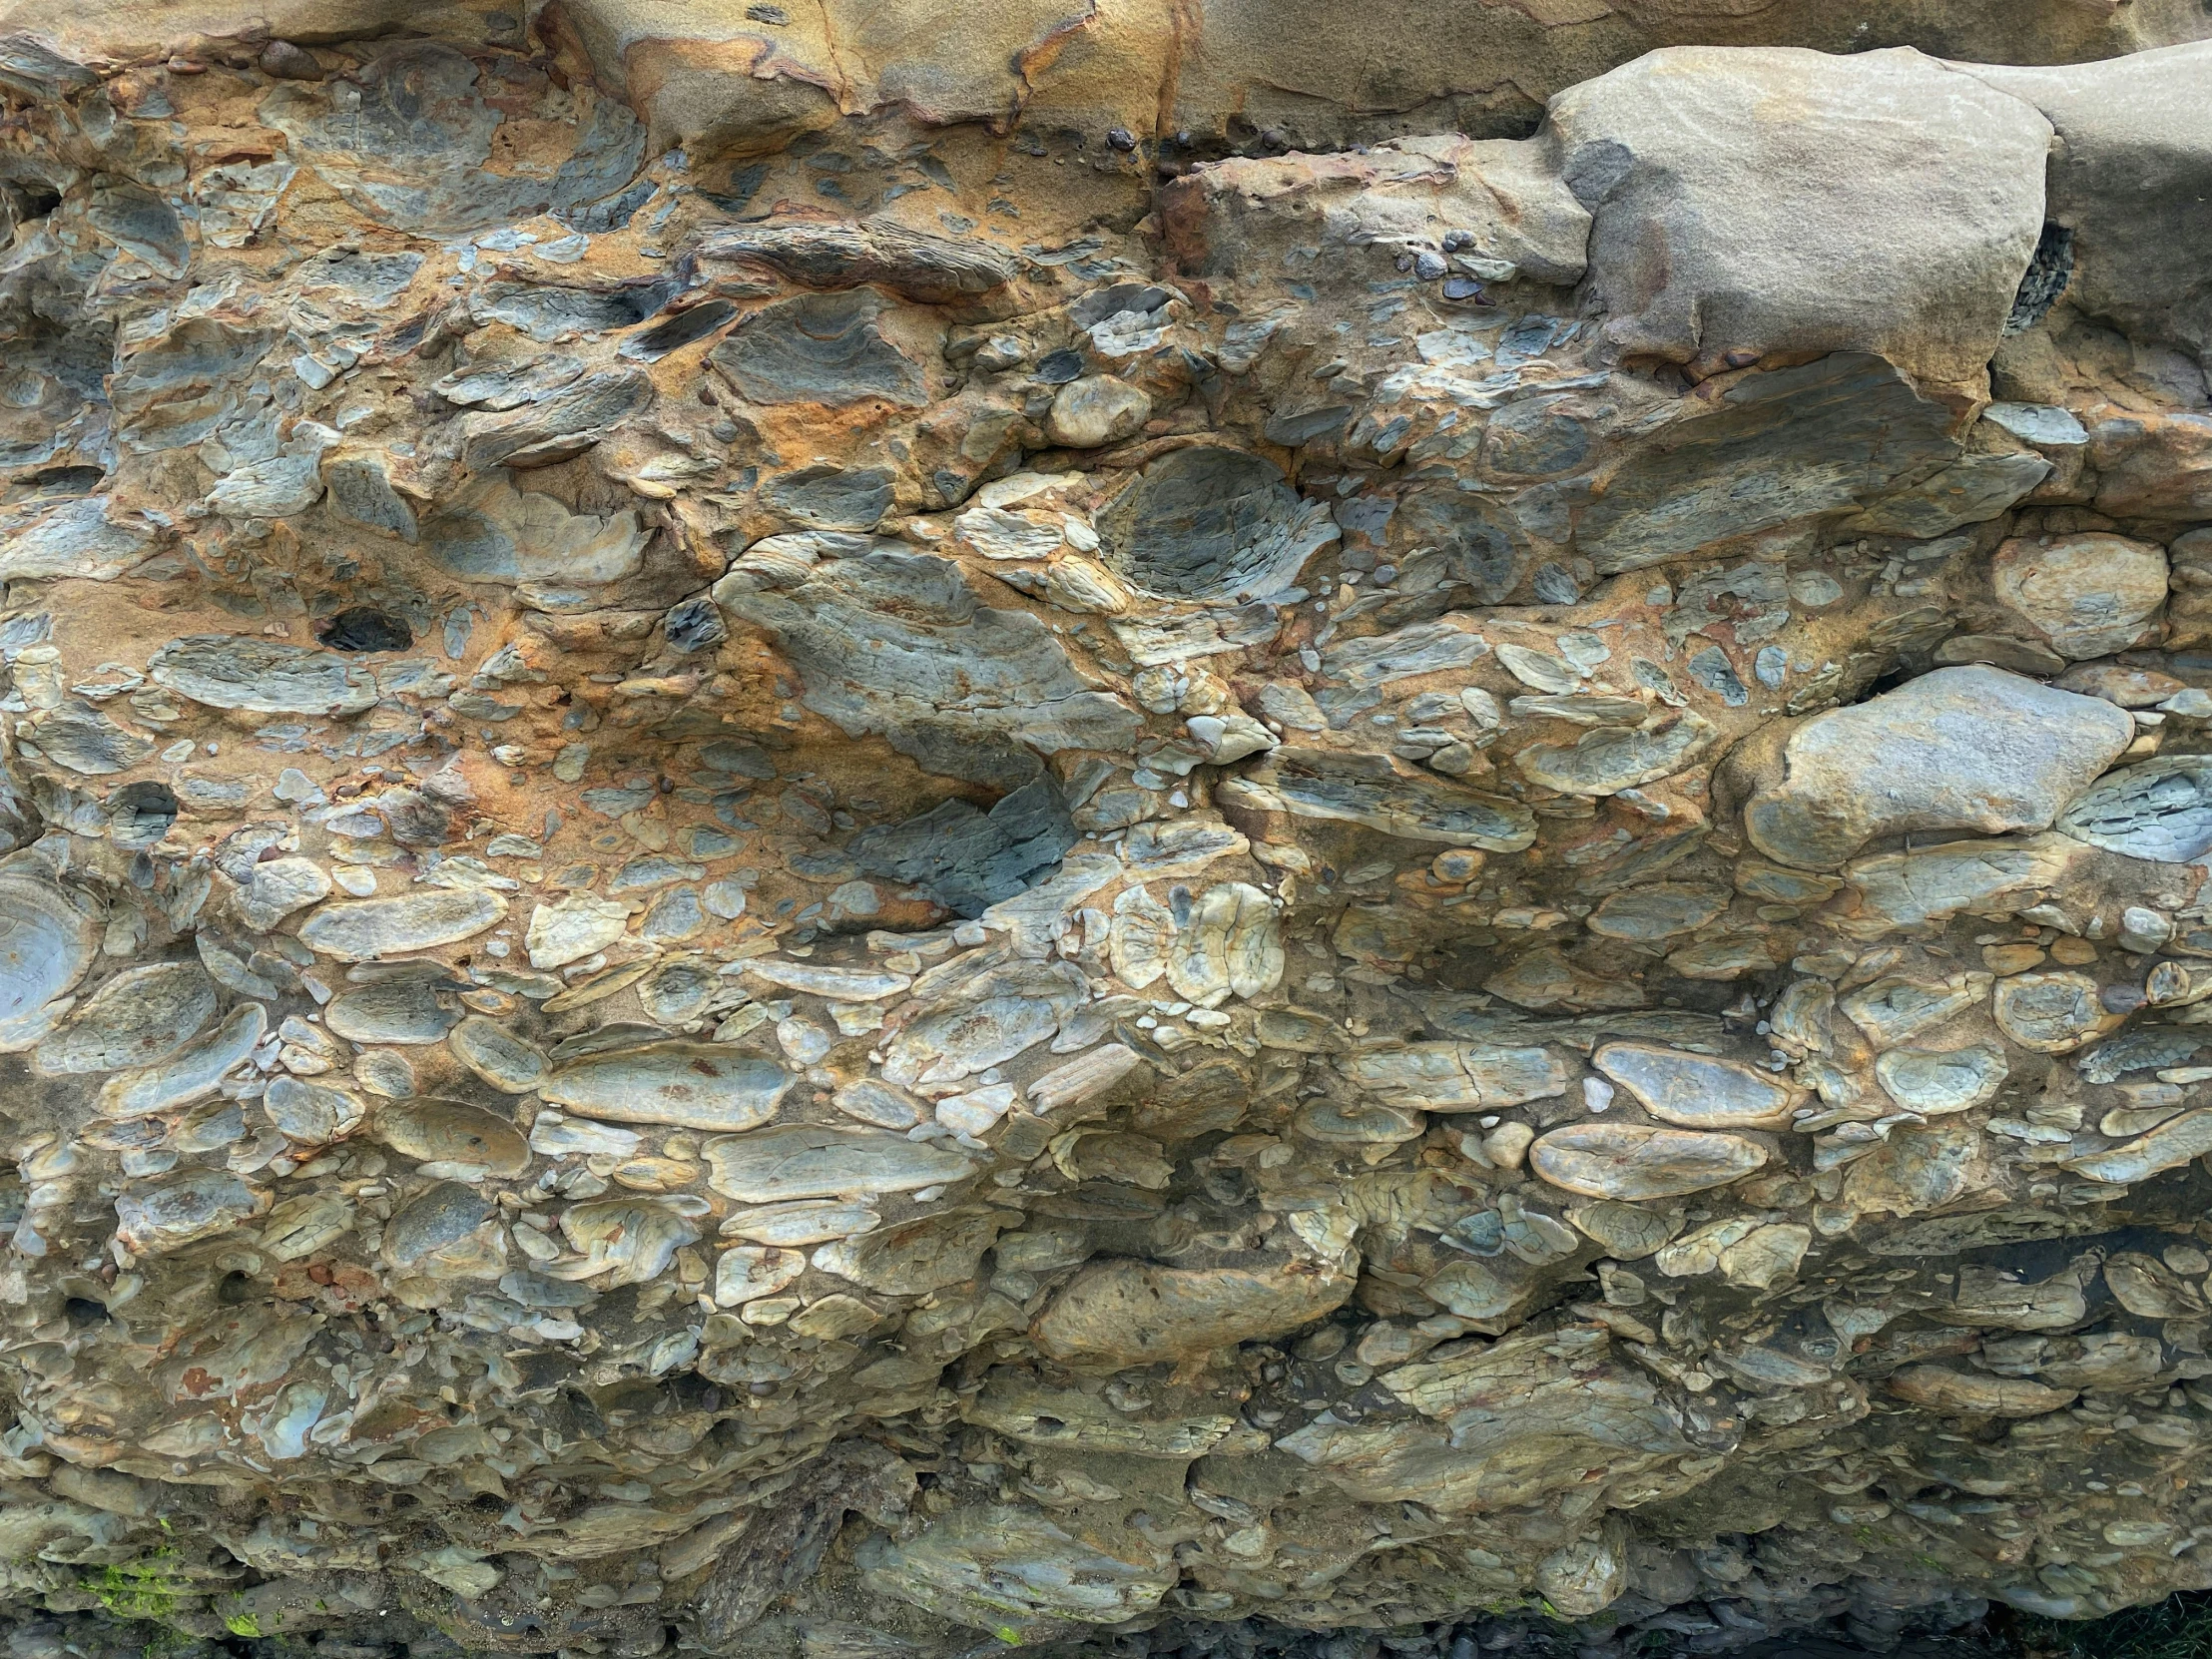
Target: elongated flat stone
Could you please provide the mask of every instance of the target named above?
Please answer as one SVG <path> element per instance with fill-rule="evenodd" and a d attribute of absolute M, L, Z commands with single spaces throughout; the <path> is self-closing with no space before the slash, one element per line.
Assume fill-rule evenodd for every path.
<path fill-rule="evenodd" d="M 505 412 L 471 414 L 463 418 L 465 464 L 479 473 L 502 465 L 516 469 L 543 466 L 571 458 L 594 446 L 611 428 L 643 410 L 654 398 L 654 385 L 642 371 L 620 368 L 589 374 L 544 398 Z"/>
<path fill-rule="evenodd" d="M 1661 883 L 1608 895 L 1588 920 L 1590 931 L 1608 937 L 1647 942 L 1693 932 L 1715 918 L 1728 906 L 1729 894 L 1723 889 L 1685 883 Z"/>
<path fill-rule="evenodd" d="M 1957 1293 L 1950 1309 L 1955 1318 L 1976 1325 L 2015 1330 L 2064 1330 L 2077 1325 L 2087 1316 L 2081 1271 L 2063 1272 L 2032 1283 L 2024 1283 L 2019 1275 L 1999 1267 L 1970 1264 L 1959 1267 Z"/>
<path fill-rule="evenodd" d="M 1181 1460 L 1200 1455 L 1228 1434 L 1236 1419 L 1224 1413 L 1130 1418 L 1077 1388 L 1046 1388 L 994 1372 L 991 1382 L 969 1408 L 968 1418 L 1025 1443 L 1133 1456 Z"/>
<path fill-rule="evenodd" d="M 71 772 L 90 777 L 109 776 L 135 767 L 153 753 L 154 741 L 123 726 L 99 710 L 72 699 L 55 709 L 23 722 L 21 733 L 49 760 Z"/>
<path fill-rule="evenodd" d="M 714 1300 L 718 1307 L 737 1307 L 775 1294 L 798 1280 L 807 1271 L 808 1260 L 801 1251 L 747 1245 L 725 1251 L 717 1260 Z"/>
<path fill-rule="evenodd" d="M 0 538 L 0 575 L 12 581 L 64 577 L 96 581 L 112 581 L 143 561 L 152 546 L 152 537 L 143 529 L 113 522 L 106 516 L 111 497 L 90 496 L 58 506 L 27 523 L 19 520 Z"/>
<path fill-rule="evenodd" d="M 1740 1063 L 1652 1045 L 1616 1043 L 1598 1049 L 1592 1059 L 1598 1070 L 1627 1089 L 1651 1115 L 1666 1123 L 1692 1129 L 1766 1129 L 1787 1127 L 1804 1093 L 1781 1079 Z"/>
<path fill-rule="evenodd" d="M 951 1511 L 939 1527 L 875 1555 L 867 1571 L 868 1585 L 906 1601 L 1025 1642 L 1070 1622 L 1115 1623 L 1151 1613 L 1174 1585 L 1177 1569 L 1170 1552 L 1130 1530 L 1110 1533 L 1106 1544 L 1088 1541 L 1037 1512 L 996 1504 Z"/>
<path fill-rule="evenodd" d="M 954 302 L 1004 286 L 1016 274 L 1019 264 L 1002 250 L 964 238 L 951 238 L 880 219 L 860 225 L 828 225 L 809 221 L 747 225 L 721 232 L 702 245 L 702 258 L 719 261 L 758 262 L 811 286 L 839 289 L 873 281 L 919 301 Z"/>
<path fill-rule="evenodd" d="M 214 1016 L 218 1001 L 217 985 L 198 961 L 154 964 L 128 970 L 107 982 L 33 1053 L 39 1071 L 56 1074 L 110 1071 L 157 1062 L 177 1050 Z"/>
<path fill-rule="evenodd" d="M 1985 1415 L 2007 1417 L 2031 1417 L 2062 1409 L 2077 1397 L 2076 1390 L 2056 1388 L 2025 1379 L 1982 1376 L 1931 1365 L 1909 1366 L 1892 1375 L 1888 1384 L 1889 1392 L 1917 1406 L 1954 1416 Z"/>
<path fill-rule="evenodd" d="M 1358 824 L 1404 838 L 1501 852 L 1522 850 L 1535 839 L 1534 818 L 1527 809 L 1504 797 L 1461 788 L 1406 768 L 1394 768 L 1381 758 L 1285 748 L 1274 751 L 1265 763 L 1222 784 L 1224 800 L 1299 817 Z"/>
<path fill-rule="evenodd" d="M 472 1016 L 461 1021 L 446 1037 L 453 1054 L 477 1077 L 505 1093 L 520 1094 L 536 1087 L 546 1070 L 546 1056 L 537 1047 L 484 1016 Z"/>
<path fill-rule="evenodd" d="M 840 405 L 874 397 L 909 405 L 923 401 L 924 383 L 920 368 L 884 336 L 877 320 L 885 308 L 879 296 L 865 289 L 847 293 L 799 296 L 751 313 L 710 355 L 710 360 L 746 397 L 763 404 L 814 403 Z"/>
<path fill-rule="evenodd" d="M 1852 936 L 1867 938 L 1945 921 L 1962 911 L 1980 915 L 2012 914 L 2038 905 L 2096 854 L 2091 847 L 2059 834 L 2026 837 L 1951 841 L 1936 846 L 1861 857 L 1845 867 L 1850 909 L 1838 924 Z"/>
<path fill-rule="evenodd" d="M 432 967 L 427 971 L 401 971 L 348 991 L 332 1000 L 325 1011 L 325 1024 L 334 1033 L 355 1042 L 419 1045 L 437 1042 L 461 1019 L 461 1010 L 452 994 L 457 987 L 441 968 Z"/>
<path fill-rule="evenodd" d="M 372 707 L 379 697 L 373 675 L 337 654 L 241 636 L 209 635 L 176 639 L 155 653 L 147 669 L 152 680 L 195 702 L 215 708 L 269 714 L 353 715 Z"/>
<path fill-rule="evenodd" d="M 1426 1042 L 1359 1054 L 1344 1061 L 1345 1074 L 1356 1086 L 1389 1104 L 1422 1111 L 1494 1110 L 1567 1093 L 1569 1070 L 1558 1057 L 1541 1047 L 1500 1047 L 1474 1043 Z"/>
<path fill-rule="evenodd" d="M 620 1122 L 661 1124 L 703 1131 L 741 1132 L 771 1121 L 793 1081 L 792 1074 L 773 1061 L 718 1045 L 671 1043 L 590 1056 L 558 1066 L 538 1085 L 543 1099 L 596 1118 Z"/>
<path fill-rule="evenodd" d="M 1933 1027 L 1981 1002 L 1988 995 L 1993 979 L 1989 974 L 1972 972 L 1955 974 L 1940 980 L 1900 977 L 1884 978 L 1845 995 L 1839 1005 L 1875 1045 L 1889 1047 Z"/>
<path fill-rule="evenodd" d="M 1746 376 L 1706 409 L 1686 410 L 1617 475 L 1579 529 L 1578 542 L 1604 575 L 1690 556 L 1711 543 L 1768 529 L 1862 501 L 1904 478 L 1933 470 L 1956 456 L 1945 409 L 1918 395 L 1892 364 L 1858 352 L 1836 349 L 1809 364 Z"/>
<path fill-rule="evenodd" d="M 872 1002 L 889 998 L 906 989 L 912 982 L 910 975 L 771 958 L 757 958 L 745 963 L 745 973 L 776 987 L 844 1002 Z"/>
<path fill-rule="evenodd" d="M 1680 1216 L 1617 1201 L 1603 1200 L 1574 1206 L 1566 1212 L 1574 1227 L 1602 1246 L 1616 1260 L 1631 1261 L 1650 1256 L 1668 1243 L 1681 1226 Z"/>
<path fill-rule="evenodd" d="M 738 1212 L 723 1222 L 721 1232 L 727 1237 L 737 1237 L 759 1245 L 784 1248 L 833 1242 L 871 1231 L 881 1224 L 880 1214 L 862 1203 L 816 1200 L 762 1206 Z"/>
<path fill-rule="evenodd" d="M 427 888 L 393 897 L 329 902 L 316 909 L 299 928 L 299 939 L 318 952 L 348 962 L 370 961 L 379 957 L 432 948 L 475 935 L 505 918 L 507 903 L 494 893 L 462 888 Z"/>
<path fill-rule="evenodd" d="M 2201 1318 L 2208 1311 L 2201 1291 L 2158 1260 L 2138 1252 L 2122 1252 L 2105 1261 L 2104 1280 L 2114 1298 L 2128 1313 L 2159 1320 Z"/>
<path fill-rule="evenodd" d="M 1548 1183 L 1585 1197 L 1629 1201 L 1677 1197 L 1732 1183 L 1764 1166 L 1770 1156 L 1764 1146 L 1736 1135 L 1591 1123 L 1558 1128 L 1538 1137 L 1529 1152 L 1530 1167 Z"/>
<path fill-rule="evenodd" d="M 714 1140 L 703 1149 L 711 1170 L 709 1183 L 717 1193 L 744 1203 L 765 1204 L 801 1199 L 867 1198 L 911 1191 L 964 1178 L 976 1167 L 961 1154 L 885 1133 L 795 1125 Z"/>
<path fill-rule="evenodd" d="M 2179 1114 L 2118 1147 L 2069 1160 L 2065 1168 L 2098 1181 L 2116 1184 L 2133 1183 L 2181 1166 L 2212 1151 L 2212 1108 L 2201 1108 Z"/>
<path fill-rule="evenodd" d="M 1042 1352 L 1056 1359 L 1113 1366 L 1146 1364 L 1214 1350 L 1320 1318 L 1344 1303 L 1354 1289 L 1354 1275 L 1287 1268 L 1271 1271 L 1247 1269 L 1186 1270 L 1130 1261 L 1114 1261 L 1087 1266 L 1053 1301 L 1035 1323 L 1034 1336 Z"/>
<path fill-rule="evenodd" d="M 1535 744 L 1516 753 L 1512 764 L 1531 782 L 1565 794 L 1596 797 L 1610 796 L 1666 778 L 1691 766 L 1712 747 L 1720 735 L 1712 725 L 1691 712 L 1640 727 L 1600 727 L 1567 745 Z"/>
<path fill-rule="evenodd" d="M 213 1028 L 183 1046 L 160 1063 L 122 1073 L 102 1085 L 98 1108 L 104 1116 L 124 1117 L 166 1110 L 188 1103 L 214 1091 L 226 1073 L 249 1057 L 268 1028 L 267 1011 L 260 1003 L 246 1003 L 235 1009 Z"/>
<path fill-rule="evenodd" d="M 479 1166 L 491 1174 L 504 1177 L 519 1175 L 530 1163 L 530 1150 L 523 1135 L 510 1121 L 482 1108 L 446 1100 L 419 1099 L 382 1105 L 374 1114 L 373 1131 L 375 1138 L 397 1153 L 421 1163 Z"/>

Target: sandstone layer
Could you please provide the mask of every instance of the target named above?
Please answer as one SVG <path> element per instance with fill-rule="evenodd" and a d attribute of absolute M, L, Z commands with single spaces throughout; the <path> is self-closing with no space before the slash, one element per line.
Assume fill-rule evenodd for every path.
<path fill-rule="evenodd" d="M 1251 1655 L 1264 1624 L 1336 1659 L 1459 1659 L 1555 1637 L 1584 1656 L 1727 1651 L 1813 1629 L 1879 1648 L 2002 1604 L 2075 1619 L 2212 1583 L 2212 44 L 2200 6 L 1903 0 L 1861 12 L 1668 0 L 915 7 L 561 0 L 523 12 L 365 0 L 0 7 L 0 1607 L 14 1659 L 161 1651 L 943 1659 L 984 1652 Z"/>

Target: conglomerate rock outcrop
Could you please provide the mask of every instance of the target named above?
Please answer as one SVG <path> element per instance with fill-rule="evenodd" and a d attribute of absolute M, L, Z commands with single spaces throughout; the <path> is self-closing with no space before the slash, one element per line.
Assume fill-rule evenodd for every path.
<path fill-rule="evenodd" d="M 15 1659 L 229 1642 L 302 1652 L 932 1659 L 989 1651 L 1251 1653 L 1260 1619 L 1341 1659 L 1501 1652 L 1548 1626 L 1591 1659 L 1825 1628 L 1876 1646 L 2004 1604 L 2074 1618 L 2212 1583 L 2212 43 L 2187 5 L 1650 4 L 814 6 L 191 4 L 5 8 L 0 120 L 0 1601 Z"/>

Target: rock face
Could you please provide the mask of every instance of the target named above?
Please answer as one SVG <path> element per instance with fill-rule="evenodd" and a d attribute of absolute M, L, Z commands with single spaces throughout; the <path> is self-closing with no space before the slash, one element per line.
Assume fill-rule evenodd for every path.
<path fill-rule="evenodd" d="M 2207 20 L 2182 0 L 1740 4 L 1031 5 L 403 6 L 384 0 L 0 7 L 0 1615 L 11 1655 L 743 1655 L 747 1659 L 1468 1656 L 1550 1636 L 1587 1659 L 1731 1650 L 1794 1631 L 1885 1649 L 1988 1606 L 2080 1618 L 2212 1583 L 2212 440 Z"/>

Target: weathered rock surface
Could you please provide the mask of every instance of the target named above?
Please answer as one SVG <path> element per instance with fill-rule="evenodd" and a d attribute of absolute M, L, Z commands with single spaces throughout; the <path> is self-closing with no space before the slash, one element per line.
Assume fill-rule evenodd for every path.
<path fill-rule="evenodd" d="M 2072 660 L 2103 658 L 2139 643 L 2154 626 L 2154 620 L 2167 598 L 2168 572 L 2162 548 L 2114 536 L 2088 535 L 2007 541 L 1991 558 L 1991 584 L 1999 601 L 2058 654 Z"/>
<path fill-rule="evenodd" d="M 2086 313 L 2110 318 L 2131 335 L 2174 342 L 2201 354 L 2212 342 L 2212 287 L 2205 275 L 2206 229 L 2187 196 L 2212 150 L 2212 115 L 2195 94 L 2212 60 L 2212 48 L 2200 43 L 2143 58 L 2136 76 L 2117 63 L 2079 63 L 2047 69 L 1979 64 L 1959 67 L 1967 74 L 2034 105 L 2052 125 L 2059 146 L 2049 173 L 2047 218 L 2071 234 L 2070 250 L 2079 304 Z"/>
<path fill-rule="evenodd" d="M 1782 779 L 1753 797 L 1745 809 L 1746 833 L 1759 850 L 1782 862 L 1808 868 L 1834 868 L 1872 839 L 1914 830 L 1998 832 L 2047 829 L 2120 754 L 2134 736 L 2134 722 L 2119 708 L 1995 669 L 1979 666 L 1937 669 L 1883 697 L 1815 717 L 1791 735 L 1782 753 Z"/>
<path fill-rule="evenodd" d="M 1970 388 L 1980 380 L 2035 249 L 2043 218 L 2041 162 L 2050 126 L 2027 101 L 1975 83 L 1908 48 L 1838 59 L 1797 51 L 1748 55 L 1710 47 L 1680 47 L 1649 55 L 1561 94 L 1548 111 L 1565 178 L 1591 213 L 1590 290 L 1610 315 L 1605 331 L 1625 352 L 1713 369 L 1773 353 L 1875 351 L 1927 386 Z"/>
<path fill-rule="evenodd" d="M 791 6 L 93 3 L 0 13 L 0 1615 L 11 1653 L 958 1659 L 979 1652 L 1461 1659 L 1547 1636 L 1584 1659 L 1732 1651 L 1792 1631 L 1886 1649 L 1998 1602 L 2075 1618 L 2211 1584 L 2212 935 L 2212 399 L 2207 393 L 2205 14 L 2182 0 L 1609 5 Z"/>

